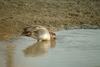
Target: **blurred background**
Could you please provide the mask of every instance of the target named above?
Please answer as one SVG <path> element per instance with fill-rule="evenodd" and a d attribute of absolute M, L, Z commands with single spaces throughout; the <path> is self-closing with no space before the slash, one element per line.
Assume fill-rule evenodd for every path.
<path fill-rule="evenodd" d="M 100 0 L 0 0 L 0 32 L 4 32 L 17 33 L 21 32 L 22 30 L 25 26 L 34 25 L 41 25 L 45 26 L 59 30 L 60 29 L 78 29 L 82 28 L 87 29 L 96 29 L 100 28 Z"/>

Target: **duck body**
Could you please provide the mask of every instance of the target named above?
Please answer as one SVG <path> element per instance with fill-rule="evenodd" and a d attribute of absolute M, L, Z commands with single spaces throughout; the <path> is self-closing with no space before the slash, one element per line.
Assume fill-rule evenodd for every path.
<path fill-rule="evenodd" d="M 55 33 L 50 31 L 46 28 L 44 26 L 36 25 L 37 26 L 29 27 L 25 28 L 22 34 L 26 36 L 29 36 L 34 38 L 38 40 L 39 41 L 44 41 L 54 39 L 56 39 L 56 34 Z M 33 35 L 34 35 L 34 36 L 33 37 Z"/>
<path fill-rule="evenodd" d="M 41 26 L 34 29 L 37 29 L 34 31 L 38 41 L 41 41 L 50 40 L 50 35 L 49 31 L 45 28 Z"/>

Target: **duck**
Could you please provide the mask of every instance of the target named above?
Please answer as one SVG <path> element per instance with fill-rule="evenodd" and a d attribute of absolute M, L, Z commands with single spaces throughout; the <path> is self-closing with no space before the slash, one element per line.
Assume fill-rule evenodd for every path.
<path fill-rule="evenodd" d="M 22 35 L 29 36 L 27 37 L 32 37 L 36 39 L 38 40 L 36 41 L 47 41 L 52 39 L 56 39 L 56 34 L 53 32 L 48 30 L 46 27 L 38 25 L 34 25 L 36 26 L 31 27 L 33 26 L 29 27 L 27 27 L 23 29 Z"/>

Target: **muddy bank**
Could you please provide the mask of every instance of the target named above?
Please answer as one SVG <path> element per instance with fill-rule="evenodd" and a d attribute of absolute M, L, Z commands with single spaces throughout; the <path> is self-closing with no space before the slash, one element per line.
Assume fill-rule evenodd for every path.
<path fill-rule="evenodd" d="M 100 6 L 99 8 L 100 4 L 100 1 L 98 0 L 86 0 L 82 1 L 78 0 L 35 0 L 37 1 L 33 0 L 27 0 L 29 1 L 25 0 L 0 0 L 0 32 L 14 33 L 18 33 L 22 32 L 22 29 L 27 26 L 34 25 L 42 25 L 50 28 L 50 29 L 54 28 L 52 29 L 57 29 L 57 30 L 61 29 L 65 28 L 63 29 L 68 29 L 83 28 L 88 29 L 88 28 L 92 29 L 96 29 L 100 28 Z"/>

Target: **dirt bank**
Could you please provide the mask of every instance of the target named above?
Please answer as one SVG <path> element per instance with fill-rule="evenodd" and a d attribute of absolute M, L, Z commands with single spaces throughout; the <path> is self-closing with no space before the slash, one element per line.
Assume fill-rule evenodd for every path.
<path fill-rule="evenodd" d="M 45 26 L 52 28 L 59 29 L 63 28 L 67 29 L 78 28 L 91 28 L 95 29 L 100 28 L 100 0 L 0 0 L 0 32 L 4 32 L 17 33 L 21 32 L 24 27 L 31 25 L 39 25 L 37 24 Z"/>

